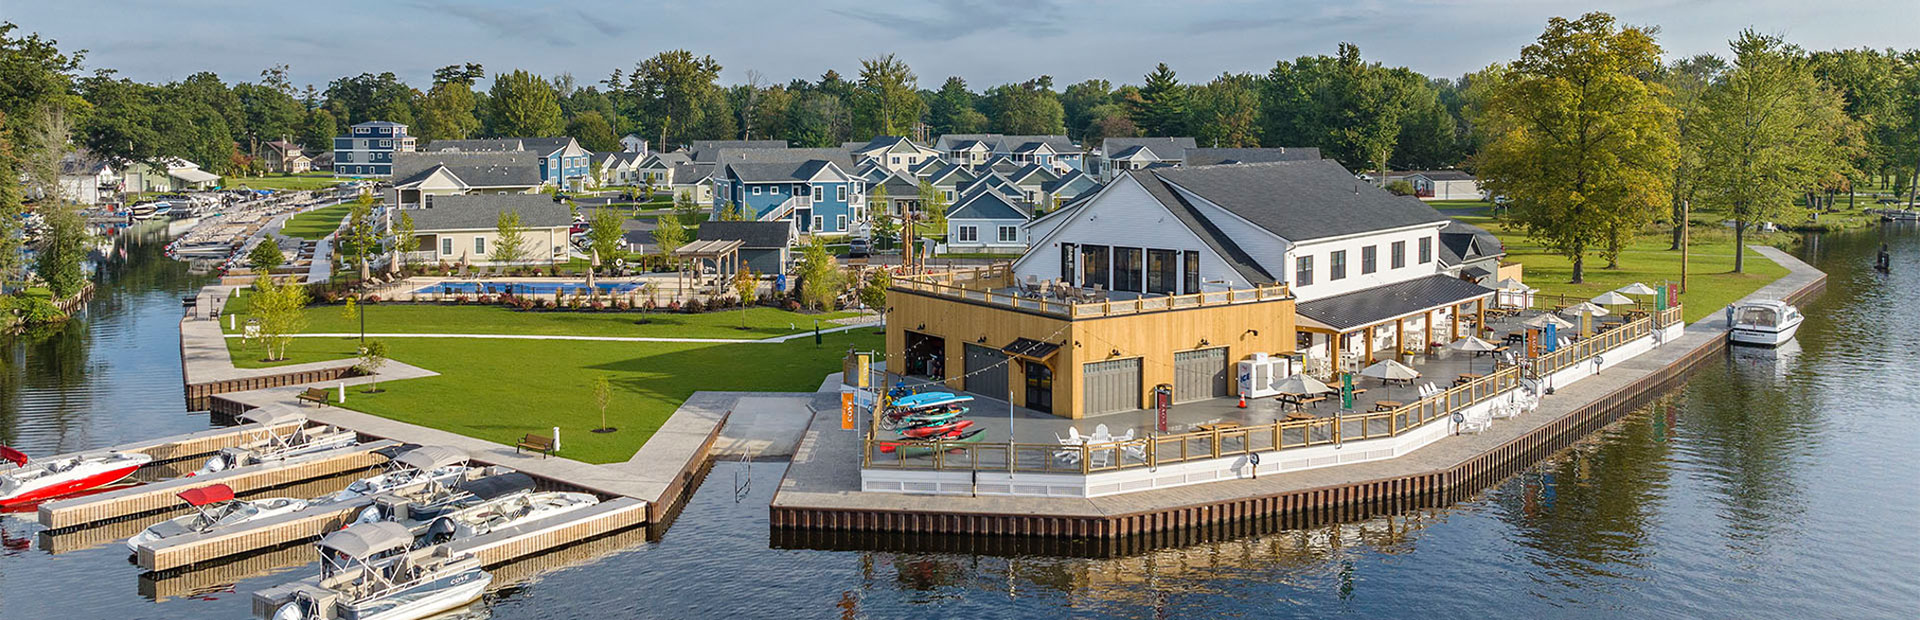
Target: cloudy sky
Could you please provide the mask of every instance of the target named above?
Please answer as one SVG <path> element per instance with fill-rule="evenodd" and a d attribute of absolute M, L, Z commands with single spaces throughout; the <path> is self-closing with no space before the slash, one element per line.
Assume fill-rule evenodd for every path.
<path fill-rule="evenodd" d="M 679 0 L 335 0 L 308 3 L 278 0 L 0 0 L 0 18 L 58 40 L 64 49 L 85 48 L 88 68 L 112 68 L 138 80 L 166 81 L 209 69 L 229 80 L 251 80 L 268 64 L 291 64 L 296 83 L 320 85 L 337 76 L 389 70 L 422 87 L 437 66 L 478 61 L 491 73 L 520 67 L 542 74 L 571 73 L 586 84 L 659 51 L 680 48 L 711 55 L 724 66 L 723 82 L 742 82 L 750 69 L 775 82 L 816 77 L 829 67 L 851 76 L 860 58 L 895 52 L 916 70 L 924 87 L 935 87 L 948 75 L 960 75 L 976 88 L 1049 74 L 1058 86 L 1093 77 L 1136 83 L 1157 62 L 1168 62 L 1186 81 L 1200 80 L 1224 72 L 1265 72 L 1278 59 L 1331 52 L 1340 41 L 1356 42 L 1368 58 L 1438 76 L 1455 76 L 1515 56 L 1551 16 L 1603 9 L 1631 24 L 1657 24 L 1669 56 L 1724 51 L 1726 40 L 1745 27 L 1782 35 L 1808 48 L 1920 46 L 1920 3 L 1913 0 L 1642 0 L 1602 3 L 1549 0 L 1324 0 L 1320 1 L 952 0 L 911 1 Z"/>

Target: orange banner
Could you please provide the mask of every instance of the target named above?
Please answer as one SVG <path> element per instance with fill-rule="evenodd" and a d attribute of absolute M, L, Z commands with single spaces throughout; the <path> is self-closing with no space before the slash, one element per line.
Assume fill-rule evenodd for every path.
<path fill-rule="evenodd" d="M 855 393 L 852 391 L 843 391 L 841 395 L 842 396 L 841 409 L 841 424 L 843 430 L 854 430 L 856 422 L 856 413 L 857 409 L 855 401 Z"/>

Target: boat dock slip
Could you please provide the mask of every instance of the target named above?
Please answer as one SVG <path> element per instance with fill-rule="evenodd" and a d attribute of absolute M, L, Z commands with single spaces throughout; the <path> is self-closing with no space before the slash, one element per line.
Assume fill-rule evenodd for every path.
<path fill-rule="evenodd" d="M 262 431 L 270 431 L 277 434 L 288 432 L 302 425 L 305 421 L 288 421 L 272 425 L 248 424 L 212 429 L 167 437 L 130 442 L 86 452 L 115 451 L 144 453 L 154 458 L 147 468 L 169 461 L 211 454 L 223 448 L 236 446 L 258 437 Z M 74 453 L 44 457 L 37 457 L 36 460 L 51 460 L 80 454 Z"/>
<path fill-rule="evenodd" d="M 180 505 L 179 492 L 215 483 L 222 483 L 241 493 L 289 484 L 373 466 L 387 460 L 374 451 L 400 445 L 394 441 L 376 441 L 319 453 L 232 469 L 211 475 L 173 479 L 84 497 L 41 504 L 38 509 L 38 519 L 43 526 L 53 529 L 71 528 L 123 517 L 176 508 Z"/>
<path fill-rule="evenodd" d="M 587 539 L 629 528 L 644 523 L 647 517 L 648 502 L 627 498 L 618 498 L 588 508 L 517 526 L 501 529 L 479 537 L 445 543 L 452 556 L 472 555 L 486 566 L 493 566 Z M 301 591 L 322 592 L 317 585 L 320 578 L 316 575 L 293 582 L 256 591 L 252 598 L 254 614 L 267 617 Z"/>

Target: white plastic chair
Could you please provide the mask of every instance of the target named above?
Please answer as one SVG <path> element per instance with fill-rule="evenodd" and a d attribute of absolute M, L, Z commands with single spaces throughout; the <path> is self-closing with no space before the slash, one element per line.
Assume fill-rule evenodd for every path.
<path fill-rule="evenodd" d="M 1093 430 L 1090 440 L 1095 443 L 1102 443 L 1111 442 L 1113 439 L 1109 432 L 1109 428 L 1103 423 L 1097 425 Z"/>

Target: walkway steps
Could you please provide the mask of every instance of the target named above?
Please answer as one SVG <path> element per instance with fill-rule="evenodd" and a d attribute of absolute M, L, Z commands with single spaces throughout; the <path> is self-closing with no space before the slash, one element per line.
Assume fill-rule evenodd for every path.
<path fill-rule="evenodd" d="M 176 496 L 181 491 L 222 482 L 238 493 L 284 485 L 358 469 L 365 469 L 386 461 L 385 457 L 375 454 L 376 450 L 398 446 L 399 442 L 382 440 L 286 460 L 237 468 L 211 475 L 176 479 L 137 486 L 80 498 L 44 503 L 38 507 L 38 520 L 44 526 L 55 530 L 80 526 L 177 507 L 180 501 Z"/>
<path fill-rule="evenodd" d="M 646 520 L 648 502 L 629 498 L 617 498 L 588 508 L 493 532 L 481 537 L 445 544 L 453 556 L 471 555 L 479 559 L 483 565 L 494 566 L 583 540 L 642 524 Z M 253 593 L 253 611 L 256 616 L 266 617 L 290 600 L 298 592 L 316 590 L 319 576 L 310 576 L 298 581 L 262 589 Z"/>

